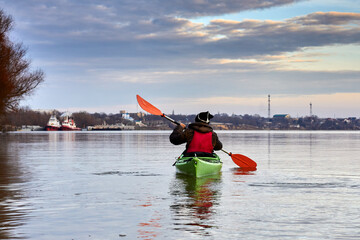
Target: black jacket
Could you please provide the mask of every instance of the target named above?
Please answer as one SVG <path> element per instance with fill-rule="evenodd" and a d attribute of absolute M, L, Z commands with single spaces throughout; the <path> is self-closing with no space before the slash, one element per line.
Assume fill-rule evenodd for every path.
<path fill-rule="evenodd" d="M 222 144 L 219 140 L 217 135 L 209 124 L 198 122 L 194 122 L 196 123 L 192 123 L 185 129 L 181 126 L 180 125 L 176 126 L 170 136 L 170 142 L 175 145 L 179 145 L 185 143 L 186 143 L 186 149 L 187 149 L 194 135 L 194 131 L 199 131 L 197 132 L 203 133 L 212 132 L 212 144 L 214 148 L 214 150 L 221 150 L 222 148 Z"/>

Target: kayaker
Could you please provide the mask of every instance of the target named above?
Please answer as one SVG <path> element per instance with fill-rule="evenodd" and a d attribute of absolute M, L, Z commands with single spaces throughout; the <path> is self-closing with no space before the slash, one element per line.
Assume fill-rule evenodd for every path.
<path fill-rule="evenodd" d="M 186 143 L 186 148 L 183 154 L 189 156 L 194 156 L 195 154 L 198 156 L 212 156 L 214 150 L 222 150 L 222 144 L 219 140 L 217 135 L 209 124 L 213 116 L 208 112 L 201 112 L 196 115 L 194 123 L 189 124 L 188 128 L 183 124 L 177 125 L 173 131 L 170 136 L 170 142 L 175 145 Z"/>

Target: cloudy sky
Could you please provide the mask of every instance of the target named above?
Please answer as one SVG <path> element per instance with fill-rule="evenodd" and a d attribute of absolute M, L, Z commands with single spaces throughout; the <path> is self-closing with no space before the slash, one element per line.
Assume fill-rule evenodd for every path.
<path fill-rule="evenodd" d="M 15 19 L 15 28 L 11 35 L 14 42 L 23 42 L 28 48 L 28 56 L 32 61 L 32 68 L 41 68 L 46 74 L 45 82 L 37 89 L 36 93 L 22 103 L 34 109 L 56 109 L 60 110 L 116 113 L 122 109 L 132 112 L 141 110 L 135 102 L 137 93 L 166 113 L 172 112 L 189 114 L 205 110 L 215 113 L 256 114 L 267 117 L 267 95 L 271 94 L 271 114 L 288 113 L 295 117 L 310 115 L 310 101 L 313 106 L 313 113 L 321 117 L 360 117 L 360 0 L 194 0 L 4 0 L 0 0 L 0 7 Z"/>

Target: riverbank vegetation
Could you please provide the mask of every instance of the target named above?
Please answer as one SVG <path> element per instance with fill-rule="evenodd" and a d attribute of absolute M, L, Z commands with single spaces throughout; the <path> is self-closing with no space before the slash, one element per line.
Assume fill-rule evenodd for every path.
<path fill-rule="evenodd" d="M 11 16 L 6 14 L 1 8 L 0 11 L 0 125 L 4 125 L 5 119 L 7 113 L 17 111 L 19 106 L 20 101 L 24 99 L 24 97 L 31 95 L 40 83 L 44 82 L 44 74 L 42 70 L 32 70 L 30 67 L 30 60 L 26 58 L 26 54 L 27 50 L 22 43 L 16 43 L 12 41 L 9 36 L 9 32 L 13 29 L 14 22 Z"/>

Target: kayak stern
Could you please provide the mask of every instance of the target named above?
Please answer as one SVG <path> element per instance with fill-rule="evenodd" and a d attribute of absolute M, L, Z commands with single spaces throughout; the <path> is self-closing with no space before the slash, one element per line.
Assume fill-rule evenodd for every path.
<path fill-rule="evenodd" d="M 201 177 L 210 175 L 217 174 L 219 173 L 222 167 L 222 163 L 220 159 L 216 154 L 215 156 L 217 157 L 186 157 L 180 156 L 176 162 L 175 163 L 176 168 L 179 173 L 190 175 L 197 177 Z"/>

